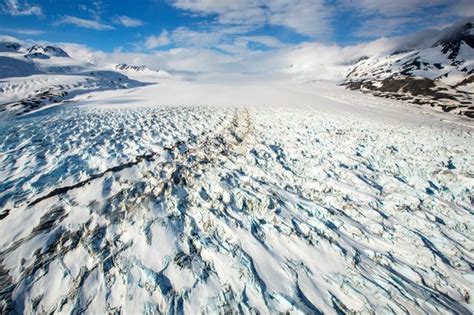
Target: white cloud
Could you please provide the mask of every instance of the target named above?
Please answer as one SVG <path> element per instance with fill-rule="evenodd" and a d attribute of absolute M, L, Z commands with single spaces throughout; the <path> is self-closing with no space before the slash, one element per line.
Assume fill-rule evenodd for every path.
<path fill-rule="evenodd" d="M 263 49 L 283 47 L 285 44 L 280 41 L 276 38 L 271 36 L 252 36 L 242 35 L 242 33 L 246 33 L 248 29 L 237 27 L 225 27 L 227 28 L 212 27 L 207 30 L 198 31 L 185 27 L 180 27 L 170 32 L 164 31 L 158 36 L 153 35 L 146 38 L 143 44 L 136 44 L 137 48 L 144 47 L 148 49 L 152 49 L 173 44 L 173 46 L 183 48 L 217 49 L 225 52 L 229 54 L 244 54 Z"/>
<path fill-rule="evenodd" d="M 190 29 L 186 27 L 179 27 L 171 32 L 171 38 L 172 42 L 179 46 L 187 47 L 188 46 L 192 46 L 209 47 L 215 45 L 220 41 L 222 34 L 220 31 L 195 31 Z"/>
<path fill-rule="evenodd" d="M 269 24 L 285 26 L 299 33 L 313 37 L 326 37 L 330 32 L 329 19 L 332 15 L 333 8 L 330 6 L 325 4 L 323 0 L 273 0 L 268 2 L 268 20 Z"/>
<path fill-rule="evenodd" d="M 24 41 L 12 36 L 6 35 L 0 35 L 0 42 L 16 42 L 22 44 L 26 43 Z"/>
<path fill-rule="evenodd" d="M 281 44 L 277 39 L 267 36 L 247 36 L 230 33 L 234 36 L 232 41 L 217 43 L 217 49 L 195 46 L 191 45 L 177 48 L 169 48 L 157 51 L 137 52 L 127 52 L 117 49 L 110 53 L 89 49 L 85 46 L 74 44 L 60 44 L 72 57 L 105 66 L 115 63 L 143 64 L 151 68 L 190 73 L 213 76 L 219 79 L 226 79 L 230 77 L 252 74 L 253 78 L 264 78 L 284 76 L 306 80 L 318 79 L 339 80 L 343 78 L 349 65 L 364 56 L 381 56 L 402 49 L 430 48 L 442 30 L 428 30 L 407 36 L 377 39 L 363 44 L 345 46 L 315 42 L 307 42 L 296 45 Z M 164 31 L 158 36 L 151 37 L 150 45 L 156 47 L 169 42 L 173 39 L 173 32 Z M 250 43 L 258 43 L 269 46 L 274 46 L 274 49 L 262 50 L 249 49 Z M 185 39 L 194 35 L 186 34 Z"/>
<path fill-rule="evenodd" d="M 408 41 L 405 37 L 401 38 L 382 39 L 363 44 L 343 47 L 338 45 L 331 45 L 315 42 L 302 43 L 294 46 L 284 45 L 271 50 L 257 51 L 245 48 L 250 41 L 261 41 L 276 44 L 273 39 L 262 37 L 237 37 L 235 41 L 229 44 L 225 52 L 195 46 L 175 48 L 157 51 L 129 53 L 119 50 L 109 53 L 93 50 L 77 44 L 59 44 L 69 52 L 72 57 L 88 61 L 103 66 L 115 63 L 144 64 L 151 68 L 161 69 L 169 71 L 180 71 L 194 73 L 204 73 L 217 75 L 252 74 L 266 76 L 270 74 L 281 75 L 286 75 L 316 79 L 341 79 L 348 65 L 363 56 L 381 55 L 407 45 Z"/>
<path fill-rule="evenodd" d="M 265 9 L 261 0 L 222 0 L 218 1 L 208 0 L 172 0 L 171 4 L 180 9 L 203 15 L 217 15 L 218 22 L 222 24 L 251 24 L 260 25 L 265 22 Z"/>
<path fill-rule="evenodd" d="M 170 3 L 180 9 L 203 15 L 216 15 L 216 23 L 228 25 L 241 25 L 252 26 L 255 28 L 261 27 L 268 24 L 287 27 L 301 34 L 316 37 L 326 34 L 329 29 L 329 22 L 328 20 L 331 15 L 332 9 L 329 5 L 325 5 L 324 0 L 222 0 L 218 1 L 206 0 L 175 0 Z"/>
<path fill-rule="evenodd" d="M 153 49 L 159 47 L 166 46 L 170 43 L 169 34 L 167 30 L 163 30 L 159 36 L 152 35 L 146 38 L 144 45 L 147 49 Z"/>
<path fill-rule="evenodd" d="M 114 27 L 109 25 L 103 24 L 97 21 L 84 19 L 72 16 L 64 16 L 53 24 L 57 25 L 68 24 L 75 25 L 79 27 L 97 30 L 111 30 L 115 29 Z"/>
<path fill-rule="evenodd" d="M 366 14 L 377 14 L 388 17 L 405 16 L 412 15 L 417 11 L 421 11 L 425 8 L 451 4 L 460 1 L 458 0 L 399 0 L 395 1 L 389 0 L 342 0 L 342 4 L 348 7 L 359 11 Z"/>
<path fill-rule="evenodd" d="M 449 13 L 455 15 L 455 16 L 466 17 L 473 17 L 474 15 L 474 5 L 472 0 L 460 0 L 456 1 L 453 1 L 453 2 L 450 8 Z"/>
<path fill-rule="evenodd" d="M 102 0 L 93 0 L 90 6 L 82 4 L 79 4 L 78 7 L 79 9 L 88 13 L 92 19 L 96 21 L 100 21 L 100 18 L 103 12 L 103 8 L 104 6 L 102 2 Z"/>
<path fill-rule="evenodd" d="M 130 28 L 142 26 L 144 25 L 144 22 L 143 21 L 139 19 L 133 18 L 126 16 L 116 16 L 114 20 L 115 23 L 121 25 L 125 27 L 129 27 Z"/>
<path fill-rule="evenodd" d="M 339 5 L 340 10 L 350 10 L 352 14 L 362 21 L 360 27 L 353 32 L 354 35 L 365 37 L 374 37 L 394 35 L 399 34 L 409 29 L 417 29 L 436 26 L 446 24 L 454 17 L 467 17 L 474 16 L 474 6 L 472 0 L 399 0 L 395 1 L 389 0 L 340 0 Z"/>
<path fill-rule="evenodd" d="M 253 30 L 267 25 L 282 26 L 314 39 L 330 39 L 333 32 L 333 25 L 338 23 L 337 18 L 344 12 L 351 16 L 361 26 L 356 29 L 347 30 L 359 36 L 370 37 L 386 36 L 398 34 L 410 27 L 417 29 L 438 24 L 444 24 L 454 17 L 465 17 L 474 15 L 474 6 L 471 0 L 338 0 L 332 1 L 324 0 L 183 0 L 169 0 L 172 5 L 179 9 L 187 11 L 193 14 L 207 16 L 213 18 L 212 23 L 223 27 L 238 26 Z"/>
<path fill-rule="evenodd" d="M 6 28 L 0 27 L 0 31 L 11 33 L 13 33 L 23 35 L 29 35 L 33 36 L 40 35 L 44 34 L 45 32 L 41 30 L 32 29 L 16 28 Z"/>
<path fill-rule="evenodd" d="M 389 36 L 401 31 L 403 27 L 410 25 L 418 27 L 424 26 L 428 26 L 423 18 L 413 17 L 379 17 L 365 20 L 359 28 L 352 33 L 359 37 L 374 37 Z"/>
<path fill-rule="evenodd" d="M 281 42 L 281 41 L 274 37 L 270 36 L 266 36 L 260 35 L 262 36 L 243 36 L 239 38 L 248 42 L 252 42 L 261 44 L 270 48 L 275 48 L 280 47 L 285 45 Z"/>
<path fill-rule="evenodd" d="M 14 16 L 30 16 L 28 15 L 42 16 L 43 12 L 41 7 L 37 5 L 31 5 L 25 1 L 21 3 L 20 4 L 18 0 L 5 0 L 4 2 L 3 11 L 7 14 Z"/>

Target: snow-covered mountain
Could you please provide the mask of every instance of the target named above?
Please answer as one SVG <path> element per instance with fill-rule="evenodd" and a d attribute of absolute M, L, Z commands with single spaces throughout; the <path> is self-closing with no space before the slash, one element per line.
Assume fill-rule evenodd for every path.
<path fill-rule="evenodd" d="M 415 104 L 428 105 L 437 109 L 474 118 L 474 24 L 468 20 L 445 29 L 431 39 L 430 46 L 426 47 L 426 40 L 418 48 L 406 50 L 397 50 L 386 56 L 370 57 L 362 58 L 349 69 L 345 82 L 348 88 L 373 93 L 374 95 L 404 100 Z"/>
<path fill-rule="evenodd" d="M 149 68 L 144 65 L 139 66 L 135 65 L 121 64 L 117 64 L 116 66 L 115 64 L 115 69 L 119 70 L 128 71 L 139 71 L 137 72 L 146 71 L 151 71 Z"/>
<path fill-rule="evenodd" d="M 0 119 L 26 114 L 52 104 L 58 104 L 77 95 L 95 91 L 129 88 L 139 86 L 144 84 L 138 81 L 131 79 L 126 74 L 98 67 L 90 63 L 71 58 L 67 52 L 60 47 L 35 45 L 31 47 L 25 47 L 19 43 L 11 42 L 0 42 Z"/>
<path fill-rule="evenodd" d="M 21 45 L 21 44 L 14 42 L 0 42 L 0 52 L 16 52 L 20 50 L 22 46 Z"/>
<path fill-rule="evenodd" d="M 62 48 L 53 46 L 47 46 L 35 45 L 28 49 L 28 54 L 32 54 L 39 53 L 45 55 L 49 57 L 53 56 L 56 57 L 69 57 L 69 56 Z"/>
<path fill-rule="evenodd" d="M 125 64 L 121 63 L 123 64 L 117 64 L 114 66 L 114 70 L 124 73 L 129 74 L 138 74 L 153 75 L 161 77 L 172 77 L 172 76 L 169 72 L 159 69 L 151 69 L 144 65 L 135 65 Z"/>

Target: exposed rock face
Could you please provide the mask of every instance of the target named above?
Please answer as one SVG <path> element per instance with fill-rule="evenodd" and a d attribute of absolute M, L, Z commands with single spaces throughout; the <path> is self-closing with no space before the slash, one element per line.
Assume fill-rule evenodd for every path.
<path fill-rule="evenodd" d="M 37 52 L 33 52 L 35 53 L 29 53 L 24 56 L 25 58 L 30 59 L 50 59 L 50 56 L 47 55 L 43 53 Z"/>
<path fill-rule="evenodd" d="M 428 105 L 434 108 L 438 108 L 445 112 L 450 112 L 472 118 L 474 118 L 474 110 L 472 94 L 467 92 L 461 91 L 449 86 L 442 86 L 432 79 L 420 77 L 399 76 L 386 78 L 381 81 L 356 81 L 345 83 L 349 89 L 369 92 L 377 96 L 407 101 L 413 104 L 422 105 Z"/>

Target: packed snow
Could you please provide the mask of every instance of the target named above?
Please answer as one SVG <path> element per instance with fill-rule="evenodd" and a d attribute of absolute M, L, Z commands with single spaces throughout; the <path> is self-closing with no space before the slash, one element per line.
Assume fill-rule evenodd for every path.
<path fill-rule="evenodd" d="M 157 77 L 154 84 L 125 89 L 76 94 L 69 102 L 0 122 L 0 287 L 2 312 L 37 313 L 262 313 L 464 313 L 473 313 L 474 215 L 474 142 L 472 121 L 465 118 L 350 91 L 331 82 L 309 82 L 270 80 L 256 84 L 250 79 L 236 79 L 229 86 L 213 79 L 192 81 Z"/>

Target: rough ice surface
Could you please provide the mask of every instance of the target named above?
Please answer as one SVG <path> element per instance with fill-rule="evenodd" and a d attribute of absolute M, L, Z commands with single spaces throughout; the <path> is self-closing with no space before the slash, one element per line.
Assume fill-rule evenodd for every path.
<path fill-rule="evenodd" d="M 308 313 L 467 313 L 473 312 L 474 222 L 474 147 L 472 123 L 457 117 L 443 116 L 388 100 L 382 100 L 337 88 L 322 87 L 320 105 L 269 106 L 128 106 L 117 104 L 107 93 L 80 106 L 62 106 L 0 123 L 0 292 L 2 313 L 13 311 L 21 313 L 197 313 Z M 148 87 L 130 91 L 112 92 L 125 103 L 144 93 Z"/>

